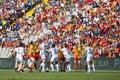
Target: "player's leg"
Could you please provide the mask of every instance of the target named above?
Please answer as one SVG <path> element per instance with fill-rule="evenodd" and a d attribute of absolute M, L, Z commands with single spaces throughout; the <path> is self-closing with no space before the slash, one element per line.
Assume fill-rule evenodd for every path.
<path fill-rule="evenodd" d="M 54 62 L 50 62 L 50 66 L 52 70 L 53 72 L 54 70 L 54 65 L 53 67 Z"/>
<path fill-rule="evenodd" d="M 15 70 L 16 72 L 19 66 L 18 65 L 18 61 L 19 60 L 15 59 Z"/>
<path fill-rule="evenodd" d="M 81 69 L 82 68 L 80 59 L 78 59 L 78 67 L 80 71 Z"/>
<path fill-rule="evenodd" d="M 88 72 L 90 72 L 90 56 L 87 56 L 86 58 L 87 68 Z"/>
<path fill-rule="evenodd" d="M 29 66 L 30 71 L 32 71 L 33 68 L 35 64 L 35 60 L 32 56 L 30 59 L 32 61 L 30 65 Z"/>
<path fill-rule="evenodd" d="M 23 61 L 20 61 L 19 64 L 18 70 L 16 71 L 20 71 L 22 69 Z"/>
<path fill-rule="evenodd" d="M 19 63 L 17 71 L 21 71 L 23 63 L 23 57 L 21 56 L 17 56 L 16 60 L 18 61 L 16 62 L 20 62 Z"/>
<path fill-rule="evenodd" d="M 91 64 L 92 64 L 93 73 L 94 72 L 95 72 L 94 60 L 93 59 Z"/>
<path fill-rule="evenodd" d="M 77 66 L 76 65 L 77 61 L 75 57 L 74 58 L 74 71 L 76 71 Z"/>
<path fill-rule="evenodd" d="M 87 64 L 85 61 L 85 71 L 87 71 Z M 85 56 L 84 59 L 86 61 L 86 57 L 88 56 Z"/>
<path fill-rule="evenodd" d="M 37 66 L 38 62 L 40 59 L 40 55 L 38 54 L 34 56 L 35 62 L 34 66 L 36 71 L 37 71 Z"/>
<path fill-rule="evenodd" d="M 55 64 L 57 71 L 58 73 L 59 71 L 59 66 L 58 61 L 55 61 L 56 66 Z"/>
<path fill-rule="evenodd" d="M 66 67 L 68 72 L 72 71 L 71 70 L 70 61 L 70 57 L 67 57 L 66 60 Z"/>
<path fill-rule="evenodd" d="M 81 62 L 81 58 L 82 57 L 78 56 L 78 66 L 80 71 L 82 68 Z"/>
<path fill-rule="evenodd" d="M 24 72 L 25 62 L 24 60 L 23 62 L 21 71 Z"/>
<path fill-rule="evenodd" d="M 50 66 L 52 70 L 53 72 L 54 70 L 54 65 L 53 67 L 54 61 L 54 57 L 52 55 L 50 62 Z"/>
<path fill-rule="evenodd" d="M 34 66 L 36 71 L 37 71 L 37 60 L 35 60 L 35 62 Z"/>
<path fill-rule="evenodd" d="M 45 64 L 46 60 L 44 59 L 46 59 L 45 55 L 42 55 L 41 58 L 42 59 L 41 66 L 43 73 L 45 70 Z"/>
<path fill-rule="evenodd" d="M 43 59 L 41 65 L 42 72 L 46 71 L 45 70 L 45 59 Z"/>
<path fill-rule="evenodd" d="M 62 72 L 65 72 L 66 63 L 64 59 L 62 62 Z"/>
<path fill-rule="evenodd" d="M 71 70 L 70 62 L 66 62 L 66 66 L 69 73 Z"/>
<path fill-rule="evenodd" d="M 30 66 L 32 62 L 32 60 L 30 59 L 28 59 L 27 62 L 28 67 L 30 67 Z"/>

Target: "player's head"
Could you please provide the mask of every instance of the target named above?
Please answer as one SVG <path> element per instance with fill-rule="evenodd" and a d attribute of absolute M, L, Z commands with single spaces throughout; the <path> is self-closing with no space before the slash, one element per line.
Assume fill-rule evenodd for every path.
<path fill-rule="evenodd" d="M 67 44 L 64 44 L 63 47 L 67 47 Z"/>
<path fill-rule="evenodd" d="M 21 41 L 19 44 L 19 47 L 23 47 L 23 43 Z"/>
<path fill-rule="evenodd" d="M 32 40 L 30 43 L 31 45 L 34 44 Z"/>
<path fill-rule="evenodd" d="M 54 42 L 52 45 L 53 49 L 55 46 Z"/>
<path fill-rule="evenodd" d="M 87 46 L 92 46 L 92 43 L 88 43 Z"/>

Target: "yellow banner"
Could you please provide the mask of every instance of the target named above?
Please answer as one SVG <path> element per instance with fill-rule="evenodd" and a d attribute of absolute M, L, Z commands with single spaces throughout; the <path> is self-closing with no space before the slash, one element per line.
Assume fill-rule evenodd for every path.
<path fill-rule="evenodd" d="M 44 3 L 47 4 L 48 4 L 48 0 L 44 0 Z"/>

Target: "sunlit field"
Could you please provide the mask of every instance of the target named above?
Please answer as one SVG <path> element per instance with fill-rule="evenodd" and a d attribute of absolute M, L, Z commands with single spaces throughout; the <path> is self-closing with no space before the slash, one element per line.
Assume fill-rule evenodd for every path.
<path fill-rule="evenodd" d="M 101 70 L 100 72 L 100 70 L 95 72 L 94 74 L 94 72 L 88 73 L 84 71 L 76 72 L 71 71 L 73 72 L 44 72 L 34 71 L 30 73 L 31 72 L 25 71 L 24 73 L 20 73 L 16 72 L 13 70 L 0 70 L 0 80 L 120 80 L 120 70 L 103 70 L 105 71 Z"/>

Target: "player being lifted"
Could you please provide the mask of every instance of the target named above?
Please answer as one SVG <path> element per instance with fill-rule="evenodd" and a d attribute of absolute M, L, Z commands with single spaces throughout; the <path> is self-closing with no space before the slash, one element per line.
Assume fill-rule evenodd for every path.
<path fill-rule="evenodd" d="M 61 50 L 63 53 L 65 57 L 65 63 L 66 69 L 69 73 L 71 70 L 70 61 L 71 57 L 68 53 L 67 45 L 65 44 L 64 43 L 62 50 Z"/>
<path fill-rule="evenodd" d="M 23 43 L 20 42 L 18 46 L 16 47 L 14 51 L 15 55 L 15 70 L 18 72 L 22 71 L 23 73 L 24 71 L 25 62 L 24 59 L 24 55 L 25 51 L 24 50 Z"/>
<path fill-rule="evenodd" d="M 90 65 L 91 65 L 94 72 L 95 72 L 94 61 L 94 57 L 93 59 L 94 55 L 94 51 L 92 47 L 91 43 L 88 43 L 86 47 L 85 48 L 84 53 L 88 54 L 87 55 L 86 59 L 88 74 L 90 71 Z"/>
<path fill-rule="evenodd" d="M 52 44 L 52 46 L 49 50 L 49 51 L 51 55 L 50 64 L 50 68 L 51 66 L 52 71 L 55 71 L 53 64 L 55 64 L 57 71 L 58 73 L 59 71 L 58 58 L 58 50 L 55 45 L 56 44 Z"/>

